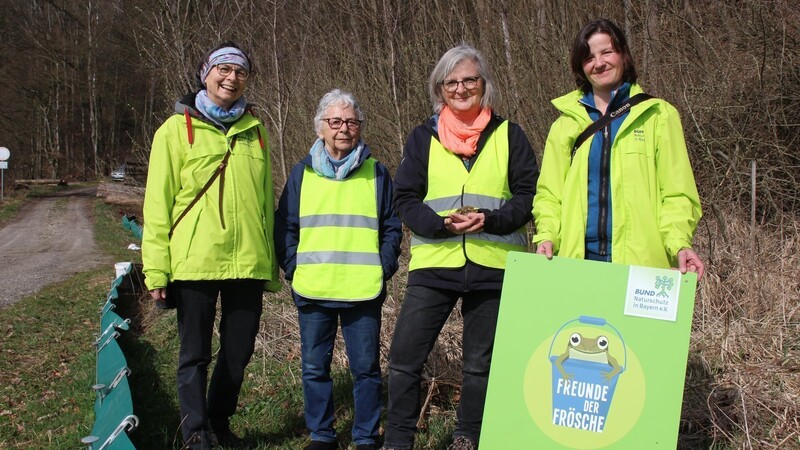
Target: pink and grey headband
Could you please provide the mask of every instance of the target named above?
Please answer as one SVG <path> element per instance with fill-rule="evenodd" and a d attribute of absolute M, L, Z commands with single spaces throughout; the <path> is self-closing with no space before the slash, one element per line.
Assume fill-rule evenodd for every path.
<path fill-rule="evenodd" d="M 242 51 L 234 47 L 223 47 L 211 53 L 204 63 L 201 70 L 201 80 L 205 87 L 205 81 L 208 74 L 213 67 L 220 64 L 235 64 L 244 68 L 245 70 L 250 71 L 250 65 L 246 56 Z"/>

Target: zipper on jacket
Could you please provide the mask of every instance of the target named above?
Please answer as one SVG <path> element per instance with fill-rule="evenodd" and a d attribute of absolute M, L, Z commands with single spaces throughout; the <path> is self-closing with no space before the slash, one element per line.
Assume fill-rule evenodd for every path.
<path fill-rule="evenodd" d="M 468 293 L 469 270 L 468 272 L 469 263 L 470 261 L 466 251 L 466 232 L 462 236 L 462 251 L 465 257 L 464 278 L 463 291 Z M 462 185 L 462 189 L 460 201 L 460 206 L 464 208 L 464 197 L 465 187 L 466 186 Z"/>
<path fill-rule="evenodd" d="M 599 246 L 598 253 L 605 257 L 608 253 L 607 242 L 608 238 L 607 233 L 608 211 L 608 195 L 610 179 L 610 152 L 611 148 L 609 136 L 610 124 L 603 128 L 603 134 L 600 170 L 600 186 L 599 199 L 598 230 Z"/>

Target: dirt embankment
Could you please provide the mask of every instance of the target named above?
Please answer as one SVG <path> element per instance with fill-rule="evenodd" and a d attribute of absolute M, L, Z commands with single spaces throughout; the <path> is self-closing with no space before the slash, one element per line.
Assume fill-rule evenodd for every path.
<path fill-rule="evenodd" d="M 111 260 L 100 252 L 95 245 L 93 227 L 93 203 L 97 192 L 96 188 L 87 188 L 35 199 L 27 204 L 14 219 L 0 230 L 0 309 L 52 283 L 63 280 L 73 275 L 103 264 L 112 264 Z"/>

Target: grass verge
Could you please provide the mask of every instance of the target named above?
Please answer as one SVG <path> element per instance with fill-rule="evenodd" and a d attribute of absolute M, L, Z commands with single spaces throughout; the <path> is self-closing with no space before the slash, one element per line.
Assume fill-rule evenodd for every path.
<path fill-rule="evenodd" d="M 0 227 L 7 223 L 16 216 L 19 211 L 24 203 L 25 197 L 8 197 L 6 196 L 3 201 L 0 205 Z"/>
<path fill-rule="evenodd" d="M 0 337 L 0 419 L 0 448 L 17 449 L 44 448 L 77 448 L 81 437 L 89 434 L 94 419 L 92 409 L 94 396 L 90 388 L 94 383 L 95 359 L 92 336 L 99 328 L 98 314 L 99 300 L 104 298 L 110 283 L 107 270 L 97 270 L 75 276 L 68 280 L 51 286 L 15 304 L 0 310 L 0 321 L 3 325 Z"/>

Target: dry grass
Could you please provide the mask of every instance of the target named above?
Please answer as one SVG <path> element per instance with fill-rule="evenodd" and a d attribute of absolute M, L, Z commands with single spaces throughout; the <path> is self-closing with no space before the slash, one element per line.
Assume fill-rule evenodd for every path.
<path fill-rule="evenodd" d="M 779 223 L 761 224 L 752 230 L 745 214 L 728 211 L 705 219 L 697 239 L 698 247 L 705 251 L 708 262 L 708 275 L 701 283 L 697 298 L 684 401 L 682 441 L 689 448 L 696 448 L 689 443 L 724 444 L 736 448 L 800 448 L 800 255 L 800 221 L 784 217 Z"/>

